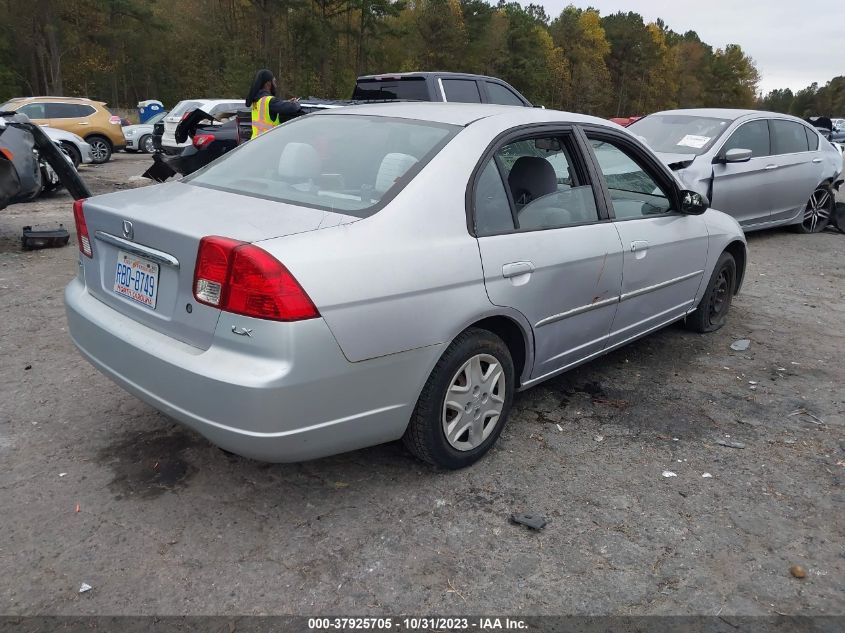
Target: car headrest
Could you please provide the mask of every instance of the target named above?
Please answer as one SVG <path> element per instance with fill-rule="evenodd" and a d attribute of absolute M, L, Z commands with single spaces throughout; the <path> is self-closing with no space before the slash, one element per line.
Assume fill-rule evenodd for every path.
<path fill-rule="evenodd" d="M 292 142 L 287 144 L 283 150 L 279 159 L 278 170 L 279 175 L 282 179 L 292 182 L 300 182 L 317 178 L 321 174 L 322 162 L 315 148 L 309 144 Z"/>
<path fill-rule="evenodd" d="M 380 165 L 377 175 L 374 190 L 380 193 L 384 193 L 417 162 L 417 159 L 410 155 L 402 153 L 388 153 L 383 159 Z"/>
<path fill-rule="evenodd" d="M 508 182 L 515 203 L 519 205 L 525 205 L 538 198 L 553 193 L 557 190 L 557 179 L 553 166 L 545 158 L 530 156 L 522 156 L 516 160 L 508 176 Z"/>

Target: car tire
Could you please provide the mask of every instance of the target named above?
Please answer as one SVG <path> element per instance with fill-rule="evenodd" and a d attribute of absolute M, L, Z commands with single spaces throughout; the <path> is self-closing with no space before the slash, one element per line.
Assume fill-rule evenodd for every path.
<path fill-rule="evenodd" d="M 140 151 L 144 153 L 152 154 L 155 150 L 152 135 L 147 134 L 142 137 L 139 141 L 138 146 Z"/>
<path fill-rule="evenodd" d="M 828 185 L 821 185 L 813 192 L 804 209 L 801 223 L 795 225 L 795 230 L 800 233 L 805 234 L 819 233 L 825 230 L 830 222 L 835 208 L 835 197 L 832 188 Z"/>
<path fill-rule="evenodd" d="M 502 339 L 487 330 L 470 328 L 458 336 L 448 347 L 432 371 L 420 395 L 403 440 L 410 452 L 423 461 L 445 469 L 459 469 L 471 465 L 483 456 L 497 440 L 507 420 L 513 398 L 515 378 L 514 366 L 509 349 Z"/>
<path fill-rule="evenodd" d="M 82 157 L 80 152 L 76 146 L 69 142 L 64 142 L 64 141 L 60 143 L 63 150 L 70 158 L 73 164 L 74 168 L 78 168 L 82 161 Z"/>
<path fill-rule="evenodd" d="M 85 140 L 91 145 L 92 160 L 94 164 L 102 164 L 108 162 L 110 160 L 112 153 L 112 146 L 108 139 L 99 135 L 93 135 L 85 138 Z"/>
<path fill-rule="evenodd" d="M 695 311 L 687 317 L 685 323 L 688 329 L 701 333 L 713 332 L 719 329 L 725 324 L 736 286 L 737 274 L 736 263 L 732 255 L 727 252 L 723 252 L 717 262 L 704 294 Z"/>

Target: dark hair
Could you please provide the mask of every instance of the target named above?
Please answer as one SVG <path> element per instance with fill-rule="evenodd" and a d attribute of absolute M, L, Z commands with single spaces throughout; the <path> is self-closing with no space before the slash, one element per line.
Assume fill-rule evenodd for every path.
<path fill-rule="evenodd" d="M 265 83 L 274 81 L 274 74 L 268 69 L 262 69 L 257 71 L 249 91 L 245 100 L 246 107 L 251 107 L 254 102 L 258 100 L 258 94 L 262 89 Z M 271 88 L 271 92 L 275 97 L 275 88 Z"/>

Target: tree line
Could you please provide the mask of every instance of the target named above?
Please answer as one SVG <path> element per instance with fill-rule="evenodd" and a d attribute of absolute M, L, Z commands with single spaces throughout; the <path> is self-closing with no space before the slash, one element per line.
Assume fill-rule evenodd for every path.
<path fill-rule="evenodd" d="M 511 83 L 533 102 L 548 107 L 605 116 L 626 116 L 679 107 L 755 107 L 758 76 L 756 66 L 737 43 L 718 49 L 702 41 L 694 31 L 675 33 L 661 19 L 649 24 L 636 12 L 600 15 L 598 11 L 568 6 L 557 16 L 548 16 L 541 5 L 481 0 L 0 0 L 0 100 L 13 96 L 40 94 L 87 96 L 121 107 L 133 107 L 140 99 L 157 98 L 169 106 L 186 97 L 243 97 L 256 69 L 264 66 L 274 71 L 287 95 L 348 98 L 359 74 L 421 70 L 448 70 L 494 75 Z M 802 92 L 791 96 L 789 108 L 811 107 Z M 773 93 L 764 99 L 781 108 L 787 96 Z"/>

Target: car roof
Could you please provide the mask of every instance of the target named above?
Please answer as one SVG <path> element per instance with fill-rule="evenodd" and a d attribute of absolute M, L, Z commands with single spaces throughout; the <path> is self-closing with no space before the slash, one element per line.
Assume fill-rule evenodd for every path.
<path fill-rule="evenodd" d="M 192 98 L 190 99 L 185 99 L 180 101 L 177 106 L 182 103 L 188 102 L 192 102 L 201 103 L 205 105 L 217 105 L 222 103 L 239 102 L 245 101 L 241 98 Z"/>
<path fill-rule="evenodd" d="M 90 104 L 106 105 L 107 102 L 100 101 L 83 97 L 48 96 L 34 96 L 30 97 L 21 97 L 10 99 L 9 102 L 41 102 L 43 101 L 56 102 L 81 103 Z"/>
<path fill-rule="evenodd" d="M 432 102 L 390 102 L 386 103 L 353 105 L 341 108 L 329 109 L 314 113 L 313 116 L 354 115 L 363 115 L 399 118 L 462 126 L 466 126 L 478 120 L 494 117 L 506 119 L 509 125 L 549 122 L 591 123 L 621 129 L 625 129 L 607 120 L 586 115 L 547 109 L 505 105 Z"/>
<path fill-rule="evenodd" d="M 799 118 L 786 114 L 768 111 L 744 109 L 716 108 L 696 108 L 692 109 L 683 109 L 669 110 L 656 112 L 649 116 L 660 115 L 679 114 L 693 116 L 724 119 L 734 121 L 745 117 L 749 117 L 753 116 L 758 117 L 762 116 L 776 118 L 783 118 L 802 122 L 806 123 Z"/>
<path fill-rule="evenodd" d="M 506 83 L 501 79 L 493 76 L 447 71 L 405 71 L 407 72 L 385 73 L 381 73 L 362 75 L 357 78 L 357 80 L 378 78 L 385 79 L 393 78 L 416 77 L 426 77 L 430 76 L 445 77 L 475 78 L 488 79 Z"/>

